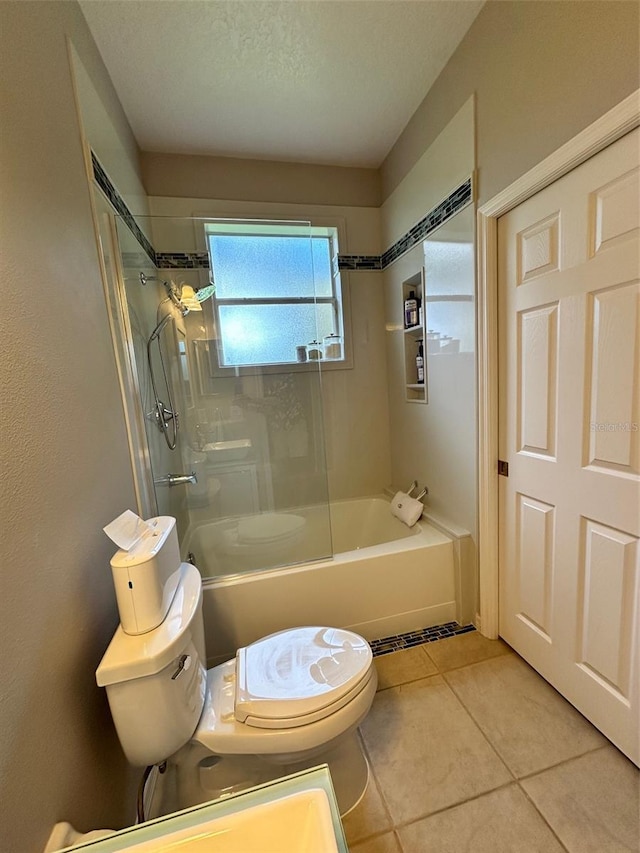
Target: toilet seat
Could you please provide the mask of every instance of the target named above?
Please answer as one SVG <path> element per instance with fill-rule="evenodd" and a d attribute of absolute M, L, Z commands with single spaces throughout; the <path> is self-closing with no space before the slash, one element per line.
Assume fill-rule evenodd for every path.
<path fill-rule="evenodd" d="M 234 714 L 236 658 L 211 668 L 207 673 L 207 690 L 203 711 L 195 731 L 192 736 L 192 742 L 201 744 L 208 752 L 219 755 L 271 755 L 294 754 L 313 749 L 322 749 L 359 725 L 369 711 L 377 687 L 377 674 L 373 662 L 359 685 L 360 689 L 347 699 L 341 707 L 332 707 L 321 719 L 305 724 L 303 719 L 298 718 L 288 728 L 264 728 L 239 722 Z"/>
<path fill-rule="evenodd" d="M 360 636 L 345 630 L 321 627 L 301 627 L 272 634 L 238 651 L 236 657 L 236 674 L 234 714 L 236 720 L 247 725 L 268 729 L 291 728 L 320 720 L 342 707 L 361 691 L 370 674 L 372 663 L 372 654 L 369 646 Z"/>

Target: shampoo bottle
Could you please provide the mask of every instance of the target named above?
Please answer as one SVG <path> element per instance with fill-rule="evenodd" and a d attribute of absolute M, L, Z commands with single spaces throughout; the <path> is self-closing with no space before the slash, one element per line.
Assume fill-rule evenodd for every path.
<path fill-rule="evenodd" d="M 416 358 L 417 381 L 418 385 L 424 383 L 424 357 L 423 340 L 419 339 L 417 343 L 418 345 L 418 350 Z"/>
<path fill-rule="evenodd" d="M 416 298 L 415 291 L 412 290 L 404 303 L 404 310 L 405 328 L 409 328 L 418 325 L 419 309 L 419 300 Z"/>

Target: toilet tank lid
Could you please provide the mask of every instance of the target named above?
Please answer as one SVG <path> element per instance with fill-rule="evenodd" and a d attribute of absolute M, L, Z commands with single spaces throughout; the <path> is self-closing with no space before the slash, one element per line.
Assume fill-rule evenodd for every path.
<path fill-rule="evenodd" d="M 365 678 L 372 663 L 372 652 L 367 642 L 360 636 L 347 630 L 315 626 L 290 629 L 266 637 L 236 652 L 236 674 L 235 717 L 242 722 L 249 717 L 267 720 L 301 717 L 330 706 L 354 689 Z"/>
<path fill-rule="evenodd" d="M 189 642 L 191 624 L 201 605 L 202 599 L 202 582 L 200 574 L 196 567 L 187 562 L 180 565 L 180 577 L 174 598 L 163 622 L 156 628 L 146 633 L 138 635 L 125 634 L 120 624 L 96 671 L 96 681 L 99 686 L 106 686 L 156 674 L 172 662 Z"/>

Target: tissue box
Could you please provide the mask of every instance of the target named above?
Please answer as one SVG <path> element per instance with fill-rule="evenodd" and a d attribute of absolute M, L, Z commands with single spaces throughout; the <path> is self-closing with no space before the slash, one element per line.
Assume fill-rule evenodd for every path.
<path fill-rule="evenodd" d="M 162 516 L 148 520 L 143 534 L 129 550 L 119 549 L 111 560 L 111 566 L 122 628 L 125 633 L 135 635 L 149 632 L 162 623 L 174 597 L 180 574 L 180 557 L 175 518 Z"/>

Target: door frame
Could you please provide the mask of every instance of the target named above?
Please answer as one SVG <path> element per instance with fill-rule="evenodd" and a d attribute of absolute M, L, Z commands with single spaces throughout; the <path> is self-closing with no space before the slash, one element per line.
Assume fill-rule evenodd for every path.
<path fill-rule="evenodd" d="M 497 223 L 499 218 L 640 125 L 640 89 L 638 89 L 478 209 L 477 214 L 477 311 L 478 453 L 478 532 L 479 610 L 476 627 L 486 638 L 497 639 L 499 630 L 499 558 L 498 455 L 498 256 Z"/>

